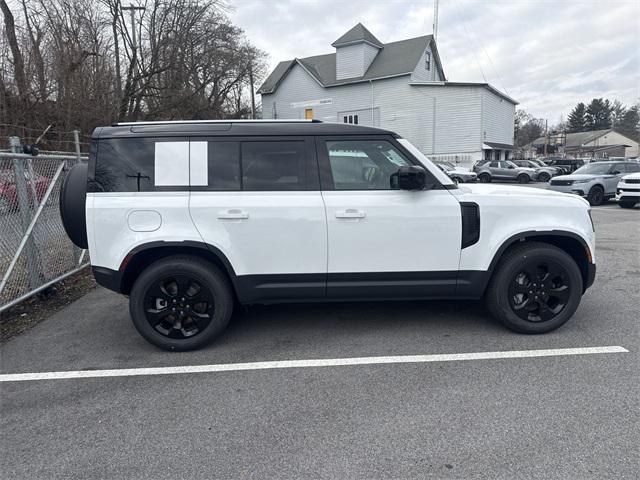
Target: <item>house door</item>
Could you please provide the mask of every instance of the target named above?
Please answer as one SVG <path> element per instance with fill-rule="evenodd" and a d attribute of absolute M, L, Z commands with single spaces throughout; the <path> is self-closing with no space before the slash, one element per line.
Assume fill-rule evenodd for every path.
<path fill-rule="evenodd" d="M 308 120 L 312 120 L 313 118 L 313 109 L 309 108 L 307 109 L 305 109 L 305 119 Z"/>

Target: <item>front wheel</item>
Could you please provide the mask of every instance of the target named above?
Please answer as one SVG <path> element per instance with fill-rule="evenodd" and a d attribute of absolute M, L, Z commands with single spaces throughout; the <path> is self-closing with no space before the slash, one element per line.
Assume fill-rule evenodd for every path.
<path fill-rule="evenodd" d="M 635 206 L 637 202 L 633 201 L 619 201 L 618 204 L 621 208 L 629 209 L 634 207 Z"/>
<path fill-rule="evenodd" d="M 604 200 L 604 190 L 601 186 L 595 185 L 597 186 L 592 187 L 589 192 L 587 196 L 587 200 L 588 200 L 591 206 L 597 206 L 602 204 Z"/>
<path fill-rule="evenodd" d="M 140 334 L 149 342 L 163 349 L 173 351 L 184 351 L 197 349 L 209 343 L 228 326 L 233 307 L 233 297 L 229 283 L 225 275 L 214 265 L 200 258 L 189 256 L 171 256 L 157 261 L 145 269 L 135 282 L 130 297 L 130 312 L 134 325 Z"/>
<path fill-rule="evenodd" d="M 549 181 L 551 177 L 549 173 L 545 172 L 543 172 L 539 174 L 538 179 L 540 182 L 544 182 L 545 183 Z"/>
<path fill-rule="evenodd" d="M 516 332 L 532 334 L 546 333 L 559 327 L 570 319 L 578 307 L 583 290 L 582 276 L 577 264 L 566 252 L 552 245 L 535 242 L 526 242 L 510 249 L 500 261 L 492 278 L 486 294 L 487 307 L 495 318 L 508 328 Z"/>
<path fill-rule="evenodd" d="M 483 174 L 478 175 L 478 179 L 480 183 L 490 183 L 491 181 L 491 177 L 490 175 L 486 173 L 481 173 Z"/>
<path fill-rule="evenodd" d="M 526 184 L 529 183 L 530 179 L 528 175 L 524 174 L 520 174 L 517 178 L 518 183 L 522 184 Z"/>

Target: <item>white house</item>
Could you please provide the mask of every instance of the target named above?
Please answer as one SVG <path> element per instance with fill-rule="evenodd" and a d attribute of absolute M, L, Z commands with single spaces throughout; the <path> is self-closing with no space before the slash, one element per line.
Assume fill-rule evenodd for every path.
<path fill-rule="evenodd" d="M 482 158 L 501 159 L 509 158 L 513 147 L 514 118 L 516 101 L 487 83 L 451 82 L 446 79 L 433 35 L 428 35 L 384 44 L 372 35 L 362 24 L 358 24 L 333 43 L 334 53 L 280 62 L 259 89 L 262 99 L 263 119 L 317 119 L 328 122 L 342 122 L 376 126 L 392 130 L 409 140 L 427 155 L 436 160 L 448 160 L 467 166 Z"/>

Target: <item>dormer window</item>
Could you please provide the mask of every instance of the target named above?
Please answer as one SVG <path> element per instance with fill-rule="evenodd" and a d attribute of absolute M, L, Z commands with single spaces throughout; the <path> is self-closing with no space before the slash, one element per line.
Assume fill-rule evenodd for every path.
<path fill-rule="evenodd" d="M 425 68 L 426 70 L 430 70 L 431 64 L 431 52 L 427 50 L 425 53 Z"/>

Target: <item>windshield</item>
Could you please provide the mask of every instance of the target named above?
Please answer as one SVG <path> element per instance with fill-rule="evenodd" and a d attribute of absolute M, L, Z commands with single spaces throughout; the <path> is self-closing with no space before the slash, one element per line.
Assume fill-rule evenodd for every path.
<path fill-rule="evenodd" d="M 606 163 L 592 163 L 582 167 L 578 169 L 573 172 L 575 174 L 607 174 L 611 169 L 613 165 Z"/>
<path fill-rule="evenodd" d="M 431 162 L 423 153 L 407 140 L 403 138 L 399 138 L 398 142 L 412 154 L 424 167 L 444 185 L 455 185 L 455 183 L 444 173 Z"/>

